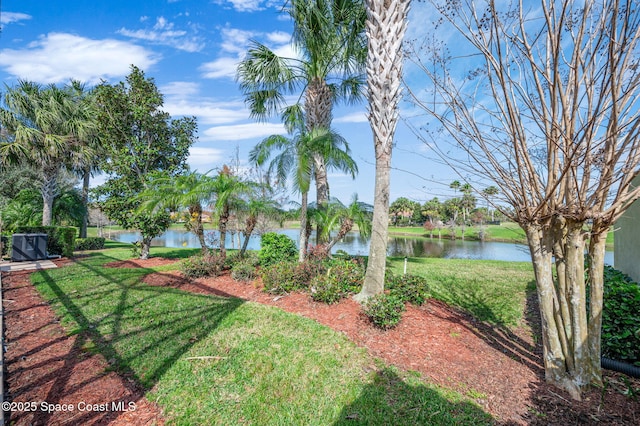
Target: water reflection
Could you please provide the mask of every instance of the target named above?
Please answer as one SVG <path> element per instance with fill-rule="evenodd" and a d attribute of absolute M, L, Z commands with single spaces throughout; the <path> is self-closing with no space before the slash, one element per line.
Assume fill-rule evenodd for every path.
<path fill-rule="evenodd" d="M 531 259 L 527 245 L 509 243 L 468 241 L 443 239 L 439 240 L 402 236 L 404 237 L 389 237 L 388 256 L 400 257 L 404 256 L 413 257 L 447 258 L 493 260 L 516 261 L 529 262 Z M 152 246 L 200 248 L 199 242 L 195 235 L 186 231 L 170 230 L 158 238 L 152 240 Z M 369 239 L 361 237 L 358 233 L 349 233 L 345 238 L 334 246 L 333 252 L 340 250 L 356 255 L 368 255 L 369 247 Z M 139 234 L 126 232 L 113 237 L 118 241 L 131 243 L 140 239 Z M 238 234 L 227 234 L 227 248 L 233 249 L 241 247 L 241 239 Z M 250 238 L 248 249 L 257 251 L 260 247 L 260 237 L 256 235 Z M 296 242 L 298 238 L 298 230 L 290 229 L 284 229 L 275 231 L 287 235 Z M 605 256 L 605 263 L 613 265 L 613 252 L 607 252 Z M 217 231 L 208 231 L 207 240 L 216 240 Z"/>

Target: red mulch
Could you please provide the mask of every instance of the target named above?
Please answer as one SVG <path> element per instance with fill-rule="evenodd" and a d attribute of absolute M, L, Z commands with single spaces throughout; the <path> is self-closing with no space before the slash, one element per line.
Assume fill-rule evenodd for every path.
<path fill-rule="evenodd" d="M 538 324 L 536 298 L 532 297 L 527 305 L 529 322 L 511 331 L 486 325 L 461 312 L 433 299 L 420 308 L 408 306 L 401 323 L 395 329 L 384 332 L 372 327 L 361 314 L 359 305 L 351 299 L 332 305 L 313 302 L 307 295 L 296 293 L 285 296 L 274 296 L 260 291 L 260 280 L 250 284 L 237 282 L 227 276 L 188 281 L 177 272 L 150 274 L 143 280 L 150 285 L 167 286 L 198 293 L 237 297 L 282 308 L 287 311 L 304 315 L 343 333 L 359 345 L 368 348 L 371 354 L 403 369 L 419 371 L 431 381 L 460 391 L 472 397 L 501 424 L 578 425 L 640 425 L 640 400 L 621 395 L 630 386 L 640 390 L 640 381 L 610 372 L 604 373 L 608 385 L 604 391 L 595 389 L 584 394 L 583 402 L 571 401 L 566 394 L 544 382 L 540 345 L 533 342 L 532 335 Z M 5 299 L 13 299 L 13 303 L 5 303 L 8 341 L 9 391 L 14 401 L 80 401 L 90 397 L 97 403 L 115 400 L 138 401 L 136 411 L 125 413 L 94 413 L 81 419 L 81 423 L 131 422 L 137 424 L 162 423 L 158 408 L 144 399 L 142 391 L 133 383 L 112 373 L 105 374 L 106 361 L 101 357 L 83 352 L 77 342 L 80 336 L 65 337 L 54 316 L 37 325 L 29 316 L 42 316 L 51 311 L 36 295 L 25 274 L 12 273 L 9 279 L 3 278 L 6 290 Z M 47 423 L 71 421 L 69 417 L 46 417 L 41 413 L 16 413 L 10 419 L 26 425 L 42 417 Z M 145 267 L 168 263 L 165 259 L 153 258 L 146 261 L 135 260 L 111 263 L 115 267 Z M 30 359 L 46 350 L 46 370 Z M 78 374 L 80 385 L 70 386 L 71 380 L 64 378 L 69 374 Z M 105 394 L 97 395 L 95 390 L 85 392 L 96 383 Z M 49 353 L 50 348 L 58 346 L 59 342 L 67 342 L 65 347 Z M 32 333 L 35 341 L 28 346 L 27 339 Z M 10 291 L 31 292 L 28 297 Z"/>

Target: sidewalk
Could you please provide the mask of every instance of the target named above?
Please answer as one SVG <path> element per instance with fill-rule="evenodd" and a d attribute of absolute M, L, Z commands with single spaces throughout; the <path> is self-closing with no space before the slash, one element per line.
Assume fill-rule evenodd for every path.
<path fill-rule="evenodd" d="M 0 261 L 0 271 L 8 272 L 15 271 L 35 270 L 56 268 L 57 266 L 50 260 L 40 260 L 38 261 L 12 262 L 6 261 Z"/>

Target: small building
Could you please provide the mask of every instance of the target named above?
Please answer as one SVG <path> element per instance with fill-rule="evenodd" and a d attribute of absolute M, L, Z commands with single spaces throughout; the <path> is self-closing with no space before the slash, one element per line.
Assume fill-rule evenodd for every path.
<path fill-rule="evenodd" d="M 636 282 L 640 282 L 640 200 L 637 200 L 615 224 L 614 245 L 614 267 L 628 275 Z M 634 186 L 640 186 L 640 176 L 634 180 Z"/>

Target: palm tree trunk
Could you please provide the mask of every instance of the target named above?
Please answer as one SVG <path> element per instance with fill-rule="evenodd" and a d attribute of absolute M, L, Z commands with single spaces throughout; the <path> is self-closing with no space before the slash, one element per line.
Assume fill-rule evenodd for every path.
<path fill-rule="evenodd" d="M 309 133 L 316 129 L 324 128 L 329 129 L 331 125 L 332 117 L 331 118 L 333 104 L 331 90 L 324 79 L 315 78 L 310 82 L 305 94 L 306 126 Z M 329 197 L 329 190 L 325 158 L 319 153 L 313 154 L 314 168 L 314 176 L 316 184 L 316 196 L 317 208 L 321 210 L 325 209 L 327 205 Z M 328 238 L 324 234 L 321 223 L 317 225 L 317 244 L 327 243 Z"/>
<path fill-rule="evenodd" d="M 219 219 L 220 246 L 220 254 L 223 259 L 227 258 L 226 257 L 226 236 L 227 224 L 229 217 L 229 206 L 225 205 Z"/>
<path fill-rule="evenodd" d="M 390 174 L 391 158 L 395 130 L 398 119 L 398 104 L 401 98 L 402 60 L 402 42 L 407 25 L 407 17 L 410 0 L 383 1 L 375 0 L 365 0 L 367 11 L 366 25 L 368 37 L 367 74 L 369 109 L 369 120 L 372 130 L 376 161 L 374 204 L 371 241 L 368 265 L 362 290 L 354 299 L 362 301 L 383 291 L 388 238 Z"/>
<path fill-rule="evenodd" d="M 246 252 L 249 240 L 255 227 L 257 223 L 257 217 L 254 215 L 250 215 L 246 221 L 246 226 L 243 232 L 244 236 L 244 239 L 242 247 L 240 251 L 240 257 L 243 258 Z"/>
<path fill-rule="evenodd" d="M 45 171 L 41 188 L 41 193 L 43 200 L 43 207 L 42 226 L 51 226 L 52 222 L 53 208 L 53 204 L 55 197 L 57 194 L 57 172 L 46 172 Z"/>
<path fill-rule="evenodd" d="M 300 263 L 304 262 L 306 255 L 306 250 L 308 242 L 307 225 L 307 214 L 308 196 L 308 192 L 304 191 L 303 190 L 302 195 L 300 217 L 300 226 L 299 249 L 299 255 L 298 260 Z"/>
<path fill-rule="evenodd" d="M 85 210 L 82 221 L 80 229 L 80 238 L 87 238 L 87 233 L 89 214 L 88 200 L 89 196 L 90 175 L 90 171 L 87 167 L 83 173 L 82 199 Z"/>

